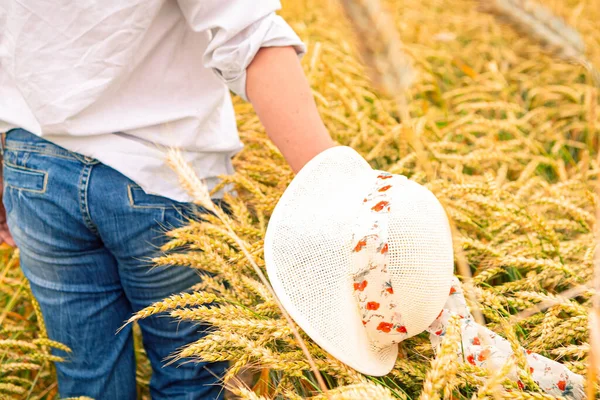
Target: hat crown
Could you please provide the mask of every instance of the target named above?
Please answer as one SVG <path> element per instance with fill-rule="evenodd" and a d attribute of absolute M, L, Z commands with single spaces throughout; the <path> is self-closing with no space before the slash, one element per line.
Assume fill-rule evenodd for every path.
<path fill-rule="evenodd" d="M 397 343 L 426 329 L 439 313 L 442 305 L 432 299 L 446 297 L 449 287 L 448 280 L 452 275 L 452 247 L 446 215 L 438 200 L 425 188 L 401 176 L 375 170 L 372 187 L 365 190 L 365 196 L 357 212 L 357 219 L 354 225 L 351 263 L 348 267 L 352 276 L 353 293 L 358 306 L 360 317 L 373 346 L 382 348 Z"/>
<path fill-rule="evenodd" d="M 407 327 L 409 337 L 423 332 L 438 315 L 448 295 L 454 267 L 452 236 L 447 216 L 440 202 L 429 190 L 415 182 L 408 180 L 394 194 L 394 207 L 390 212 L 388 224 L 389 256 L 388 271 L 394 288 L 398 288 L 394 295 L 404 319 L 410 321 Z"/>

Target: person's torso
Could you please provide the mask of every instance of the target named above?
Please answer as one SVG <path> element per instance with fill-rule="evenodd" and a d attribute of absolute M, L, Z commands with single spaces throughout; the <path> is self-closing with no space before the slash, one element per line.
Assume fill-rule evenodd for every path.
<path fill-rule="evenodd" d="M 230 169 L 227 158 L 241 147 L 228 88 L 211 70 L 203 67 L 202 58 L 210 39 L 208 32 L 195 32 L 189 28 L 176 1 L 162 0 L 89 0 L 44 2 L 31 0 L 0 0 L 0 132 L 19 126 L 69 149 L 100 160 L 138 180 L 136 168 L 123 158 L 132 153 L 149 161 L 136 165 L 139 169 L 159 163 L 155 158 L 167 147 L 178 147 L 191 154 L 220 154 L 224 161 L 210 172 L 211 165 L 200 166 L 205 176 L 214 176 Z M 147 169 L 144 175 L 152 175 Z"/>

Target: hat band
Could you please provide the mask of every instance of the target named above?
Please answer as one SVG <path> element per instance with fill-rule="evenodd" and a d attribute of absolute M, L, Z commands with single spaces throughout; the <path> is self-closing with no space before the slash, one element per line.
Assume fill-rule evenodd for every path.
<path fill-rule="evenodd" d="M 389 257 L 388 240 L 388 221 L 389 213 L 393 205 L 391 192 L 393 187 L 401 185 L 406 177 L 376 170 L 378 174 L 374 186 L 364 199 L 357 216 L 357 220 L 353 230 L 352 268 L 353 288 L 353 293 L 358 305 L 363 324 L 371 342 L 375 347 L 383 348 L 402 341 L 408 336 L 406 327 L 402 322 L 402 316 L 394 300 L 394 290 L 390 275 L 387 269 Z"/>

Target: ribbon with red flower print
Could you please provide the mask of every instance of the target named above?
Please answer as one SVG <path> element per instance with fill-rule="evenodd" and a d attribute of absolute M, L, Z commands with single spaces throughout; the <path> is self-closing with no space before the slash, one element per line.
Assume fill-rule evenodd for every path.
<path fill-rule="evenodd" d="M 441 313 L 428 329 L 433 347 L 437 349 L 440 345 L 450 318 L 454 315 L 460 316 L 462 346 L 459 349 L 459 356 L 469 363 L 493 371 L 497 371 L 503 367 L 509 358 L 514 356 L 510 343 L 505 339 L 488 329 L 475 322 L 468 308 L 459 280 L 454 276 L 449 297 Z M 538 386 L 548 394 L 555 396 L 562 396 L 572 399 L 585 399 L 583 377 L 570 371 L 562 364 L 527 350 L 521 349 L 526 356 L 529 370 L 533 379 Z M 516 368 L 507 376 L 518 384 L 519 388 L 523 388 L 523 383 L 519 380 Z"/>
<path fill-rule="evenodd" d="M 392 205 L 392 197 L 389 190 L 396 185 L 401 185 L 405 177 L 377 171 L 375 185 L 367 196 L 363 200 L 353 232 L 352 266 L 353 292 L 359 308 L 362 320 L 371 343 L 376 347 L 383 348 L 400 342 L 407 337 L 407 330 L 402 321 L 402 317 L 394 300 L 394 289 L 387 270 L 388 262 L 388 215 Z"/>
<path fill-rule="evenodd" d="M 388 243 L 388 216 L 392 206 L 392 188 L 403 184 L 407 177 L 376 171 L 377 175 L 374 186 L 368 195 L 363 200 L 353 232 L 352 264 L 353 292 L 358 305 L 361 317 L 371 344 L 377 348 L 384 348 L 399 343 L 408 337 L 407 329 L 402 320 L 402 316 L 395 301 L 394 288 L 387 269 L 389 260 Z M 457 356 L 462 357 L 467 362 L 494 372 L 501 369 L 510 357 L 514 356 L 510 343 L 505 339 L 475 322 L 469 310 L 458 279 L 454 276 L 446 304 L 440 314 L 427 330 L 434 348 L 439 348 L 450 318 L 454 315 L 460 316 L 462 345 Z M 542 390 L 551 395 L 577 399 L 584 399 L 583 377 L 570 371 L 562 364 L 526 350 L 520 349 L 525 353 L 532 378 Z M 523 386 L 515 369 L 507 376 L 516 382 L 519 387 Z"/>

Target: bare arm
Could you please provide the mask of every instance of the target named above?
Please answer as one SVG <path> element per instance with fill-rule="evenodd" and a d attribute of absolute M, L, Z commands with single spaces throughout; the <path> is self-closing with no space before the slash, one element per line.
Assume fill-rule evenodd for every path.
<path fill-rule="evenodd" d="M 335 145 L 330 136 L 318 112 L 307 80 L 302 69 L 296 53 L 292 47 L 267 47 L 260 49 L 247 69 L 246 92 L 269 137 L 279 149 L 293 170 L 297 172 L 311 159 L 321 152 Z"/>

